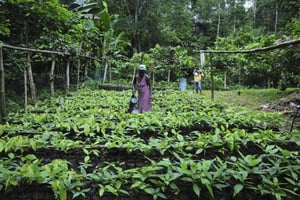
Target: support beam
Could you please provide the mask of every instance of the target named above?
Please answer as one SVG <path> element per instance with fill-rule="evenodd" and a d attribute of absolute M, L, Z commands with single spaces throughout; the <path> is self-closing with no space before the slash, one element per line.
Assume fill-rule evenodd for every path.
<path fill-rule="evenodd" d="M 214 82 L 214 77 L 213 62 L 213 57 L 212 53 L 209 53 L 210 61 L 210 66 L 211 80 L 211 98 L 213 102 L 214 100 L 214 91 L 215 87 Z"/>
<path fill-rule="evenodd" d="M 291 45 L 292 46 L 296 46 L 300 44 L 300 40 L 288 40 L 290 41 L 286 41 L 279 43 L 276 45 L 266 47 L 258 48 L 247 50 L 235 50 L 231 51 L 225 50 L 200 50 L 200 52 L 209 53 L 215 53 L 226 54 L 233 53 L 231 54 L 243 53 L 241 54 L 250 53 L 263 52 L 273 50 L 280 48 L 286 47 Z"/>
<path fill-rule="evenodd" d="M 6 107 L 5 90 L 5 74 L 3 62 L 3 49 L 4 48 L 0 47 L 0 76 L 1 80 L 0 93 L 1 93 L 0 95 L 1 101 L 0 105 L 1 111 L 0 110 L 1 114 L 1 121 L 4 122 L 6 118 L 7 113 L 6 112 Z"/>

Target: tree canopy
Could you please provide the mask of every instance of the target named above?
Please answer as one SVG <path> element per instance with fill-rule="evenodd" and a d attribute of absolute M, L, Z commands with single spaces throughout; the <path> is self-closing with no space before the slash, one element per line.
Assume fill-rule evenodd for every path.
<path fill-rule="evenodd" d="M 42 49 L 54 50 L 76 54 L 82 53 L 97 57 L 104 62 L 93 64 L 98 68 L 103 68 L 103 73 L 107 73 L 108 67 L 112 66 L 118 78 L 128 78 L 128 67 L 136 65 L 135 54 L 144 54 L 146 64 L 154 66 L 153 71 L 161 81 L 166 79 L 164 75 L 171 69 L 171 79 L 175 80 L 181 76 L 189 76 L 192 69 L 195 65 L 199 65 L 199 50 L 212 49 L 248 49 L 273 45 L 280 42 L 300 38 L 300 23 L 299 14 L 300 2 L 296 0 L 285 0 L 273 1 L 259 0 L 180 0 L 176 1 L 168 0 L 120 0 L 116 1 L 112 0 L 38 0 L 0 0 L 0 42 L 7 44 Z M 287 84 L 299 86 L 299 64 L 300 55 L 298 45 L 264 54 L 219 56 L 214 57 L 213 62 L 217 64 L 218 71 L 217 77 L 224 79 L 224 71 L 226 69 L 231 85 L 239 85 L 265 87 L 272 84 L 278 85 L 283 76 L 289 80 Z M 15 66 L 20 69 L 24 62 L 17 52 L 5 52 L 4 64 L 12 67 L 7 70 L 8 78 L 13 78 L 19 70 L 14 70 Z M 268 81 L 259 75 L 262 71 L 269 75 Z M 208 66 L 202 67 L 208 71 Z M 218 89 L 224 87 L 217 85 Z M 105 74 L 102 79 L 107 79 Z"/>

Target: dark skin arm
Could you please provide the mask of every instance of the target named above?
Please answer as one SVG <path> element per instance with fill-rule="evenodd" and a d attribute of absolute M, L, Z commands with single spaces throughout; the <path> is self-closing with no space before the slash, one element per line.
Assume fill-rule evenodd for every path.
<path fill-rule="evenodd" d="M 147 85 L 150 87 L 151 90 L 151 86 L 150 81 L 147 75 L 146 80 Z"/>

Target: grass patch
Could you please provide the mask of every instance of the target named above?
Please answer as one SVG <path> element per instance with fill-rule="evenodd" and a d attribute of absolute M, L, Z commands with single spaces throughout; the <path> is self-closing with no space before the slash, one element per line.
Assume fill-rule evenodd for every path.
<path fill-rule="evenodd" d="M 216 102 L 220 102 L 227 103 L 233 106 L 238 106 L 249 107 L 254 109 L 258 109 L 262 104 L 271 103 L 272 103 L 283 97 L 287 97 L 292 93 L 296 91 L 300 90 L 299 88 L 289 88 L 284 91 L 281 91 L 277 89 L 246 89 L 242 90 L 222 91 L 215 91 L 215 100 Z M 211 92 L 206 90 L 203 94 L 209 98 L 211 98 Z"/>

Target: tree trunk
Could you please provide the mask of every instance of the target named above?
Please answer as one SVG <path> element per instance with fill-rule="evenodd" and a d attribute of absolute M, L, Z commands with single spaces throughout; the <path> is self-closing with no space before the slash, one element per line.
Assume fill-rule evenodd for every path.
<path fill-rule="evenodd" d="M 6 108 L 5 91 L 5 74 L 3 62 L 3 49 L 4 48 L 0 47 L 0 70 L 1 86 L 0 92 L 1 94 L 1 101 L 0 105 L 1 109 L 1 121 L 3 121 L 4 123 L 6 116 Z"/>
<path fill-rule="evenodd" d="M 168 81 L 167 79 L 168 85 L 170 83 L 170 79 L 171 69 L 169 69 L 168 72 Z"/>
<path fill-rule="evenodd" d="M 234 35 L 236 32 L 236 23 L 237 19 L 236 21 L 236 16 L 234 16 L 234 18 L 233 31 Z"/>
<path fill-rule="evenodd" d="M 54 73 L 56 60 L 55 62 L 55 57 L 53 54 L 52 56 L 51 68 L 49 76 L 50 80 L 50 86 L 51 96 L 53 97 L 55 96 L 54 85 Z"/>
<path fill-rule="evenodd" d="M 31 59 L 30 54 L 28 54 L 27 61 L 27 71 L 29 82 L 31 94 L 31 96 L 34 106 L 36 103 L 36 90 L 33 77 L 31 63 Z"/>
<path fill-rule="evenodd" d="M 274 29 L 274 33 L 277 34 L 277 30 L 278 26 L 277 28 L 278 20 L 278 2 L 276 2 L 275 18 Z"/>
<path fill-rule="evenodd" d="M 26 115 L 28 112 L 27 106 L 28 104 L 28 95 L 27 90 L 28 92 L 27 86 L 28 82 L 27 84 L 27 77 L 26 68 L 24 71 L 24 111 Z"/>
<path fill-rule="evenodd" d="M 109 63 L 109 83 L 113 82 L 112 81 L 112 69 L 110 61 Z"/>
<path fill-rule="evenodd" d="M 66 74 L 66 94 L 70 93 L 69 92 L 70 86 L 70 59 L 69 57 L 67 61 Z"/>
<path fill-rule="evenodd" d="M 257 4 L 257 0 L 254 0 L 253 3 L 253 28 L 255 28 L 256 18 Z"/>
<path fill-rule="evenodd" d="M 106 61 L 106 59 L 104 65 L 105 63 L 105 65 L 103 77 L 103 83 L 107 82 L 106 81 L 106 79 L 107 73 L 108 65 Z"/>
<path fill-rule="evenodd" d="M 218 14 L 218 19 L 217 32 L 217 37 L 219 37 L 220 29 L 220 25 L 221 21 L 220 12 Z"/>
<path fill-rule="evenodd" d="M 82 45 L 83 42 L 81 40 L 77 53 L 77 60 L 78 58 L 77 65 L 77 89 L 79 89 L 80 83 L 80 57 L 79 56 L 81 51 Z"/>
<path fill-rule="evenodd" d="M 88 75 L 88 60 L 85 61 L 84 70 L 84 87 L 86 88 L 87 87 Z M 88 56 L 88 52 L 86 55 Z"/>

